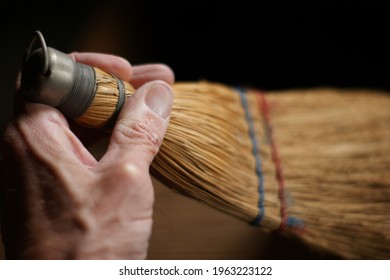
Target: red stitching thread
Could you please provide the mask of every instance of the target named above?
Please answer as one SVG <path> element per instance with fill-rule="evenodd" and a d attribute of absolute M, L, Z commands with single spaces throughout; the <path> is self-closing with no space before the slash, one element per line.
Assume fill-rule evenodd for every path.
<path fill-rule="evenodd" d="M 256 97 L 257 95 L 258 104 L 264 120 L 265 129 L 270 143 L 272 160 L 273 160 L 275 168 L 275 172 L 276 172 L 275 176 L 277 180 L 279 189 L 278 194 L 281 206 L 280 212 L 281 218 L 281 222 L 279 227 L 278 232 L 282 232 L 286 229 L 287 225 L 287 211 L 285 195 L 285 183 L 284 179 L 282 166 L 278 150 L 275 141 L 274 142 L 272 127 L 270 123 L 270 118 L 269 114 L 270 110 L 270 105 L 268 101 L 265 96 L 265 94 L 261 92 L 257 92 Z"/>

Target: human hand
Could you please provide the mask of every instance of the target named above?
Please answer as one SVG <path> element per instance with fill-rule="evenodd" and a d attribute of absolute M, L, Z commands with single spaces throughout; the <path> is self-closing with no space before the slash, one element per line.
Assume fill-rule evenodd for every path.
<path fill-rule="evenodd" d="M 175 77 L 168 66 L 155 64 L 132 67 L 125 59 L 110 55 L 89 53 L 71 53 L 71 57 L 81 63 L 92 65 L 131 83 L 137 90 L 125 104 L 113 130 L 107 151 L 99 161 L 92 156 L 71 129 L 66 119 L 57 109 L 41 104 L 24 102 L 23 108 L 16 119 L 7 126 L 4 138 L 4 154 L 3 159 L 5 183 L 2 190 L 2 232 L 7 258 L 38 259 L 144 259 L 147 255 L 148 244 L 151 233 L 154 193 L 149 171 L 149 167 L 160 146 L 168 124 L 173 101 L 171 86 Z"/>

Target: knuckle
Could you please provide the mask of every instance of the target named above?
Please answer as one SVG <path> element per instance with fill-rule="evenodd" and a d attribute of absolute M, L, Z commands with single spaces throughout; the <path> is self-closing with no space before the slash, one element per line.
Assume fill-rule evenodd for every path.
<path fill-rule="evenodd" d="M 135 121 L 128 125 L 118 123 L 115 132 L 113 136 L 118 144 L 131 145 L 135 145 L 144 147 L 148 149 L 152 154 L 156 154 L 158 150 L 162 140 L 159 133 L 152 128 L 153 127 L 141 121 Z"/>
<path fill-rule="evenodd" d="M 37 116 L 31 115 L 31 118 L 36 118 L 36 121 L 40 122 L 44 125 L 45 123 L 48 124 L 65 125 L 66 121 L 63 115 L 57 110 L 46 106 L 41 109 L 36 111 Z"/>
<path fill-rule="evenodd" d="M 119 178 L 121 179 L 120 181 L 135 183 L 145 171 L 143 170 L 141 166 L 133 162 L 120 162 L 116 167 L 114 173 L 116 173 L 114 177 L 117 179 Z"/>
<path fill-rule="evenodd" d="M 31 148 L 33 146 L 37 146 L 47 142 L 48 139 L 52 140 L 56 139 L 57 135 L 54 128 L 62 127 L 67 125 L 64 121 L 64 116 L 56 110 L 48 110 L 44 112 L 37 110 L 36 111 L 28 112 L 21 114 L 16 118 L 7 124 L 3 136 L 3 145 L 7 147 L 21 149 Z M 47 141 L 41 141 L 45 137 Z"/>

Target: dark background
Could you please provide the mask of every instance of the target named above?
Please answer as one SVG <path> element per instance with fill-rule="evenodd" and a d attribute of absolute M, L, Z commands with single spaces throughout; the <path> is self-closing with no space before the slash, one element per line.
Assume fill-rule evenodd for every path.
<path fill-rule="evenodd" d="M 22 53 L 34 29 L 42 30 L 48 45 L 64 52 L 79 51 L 107 52 L 125 57 L 133 64 L 159 62 L 170 65 L 175 72 L 177 80 L 193 80 L 204 79 L 231 84 L 249 85 L 268 90 L 324 86 L 390 89 L 388 75 L 390 63 L 389 50 L 389 4 L 376 1 L 339 1 L 335 3 L 327 1 L 256 1 L 224 1 L 182 1 L 176 4 L 165 1 L 86 1 L 4 1 L 0 10 L 1 30 L 1 78 L 0 82 L 1 96 L 1 128 L 10 119 L 12 108 L 12 99 L 15 77 L 20 65 Z"/>

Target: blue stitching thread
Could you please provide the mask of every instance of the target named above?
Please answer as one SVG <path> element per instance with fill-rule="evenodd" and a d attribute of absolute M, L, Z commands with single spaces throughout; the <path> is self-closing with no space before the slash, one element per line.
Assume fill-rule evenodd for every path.
<path fill-rule="evenodd" d="M 258 179 L 258 192 L 259 196 L 258 205 L 259 211 L 256 217 L 250 224 L 254 226 L 259 225 L 264 216 L 265 209 L 264 208 L 264 193 L 263 178 L 261 161 L 259 155 L 257 140 L 255 134 L 253 122 L 252 118 L 250 114 L 247 100 L 245 91 L 242 87 L 237 87 L 237 90 L 240 95 L 242 105 L 244 109 L 245 113 L 246 120 L 249 126 L 249 134 L 253 146 L 252 148 L 252 152 L 254 156 L 256 164 L 256 172 Z"/>

